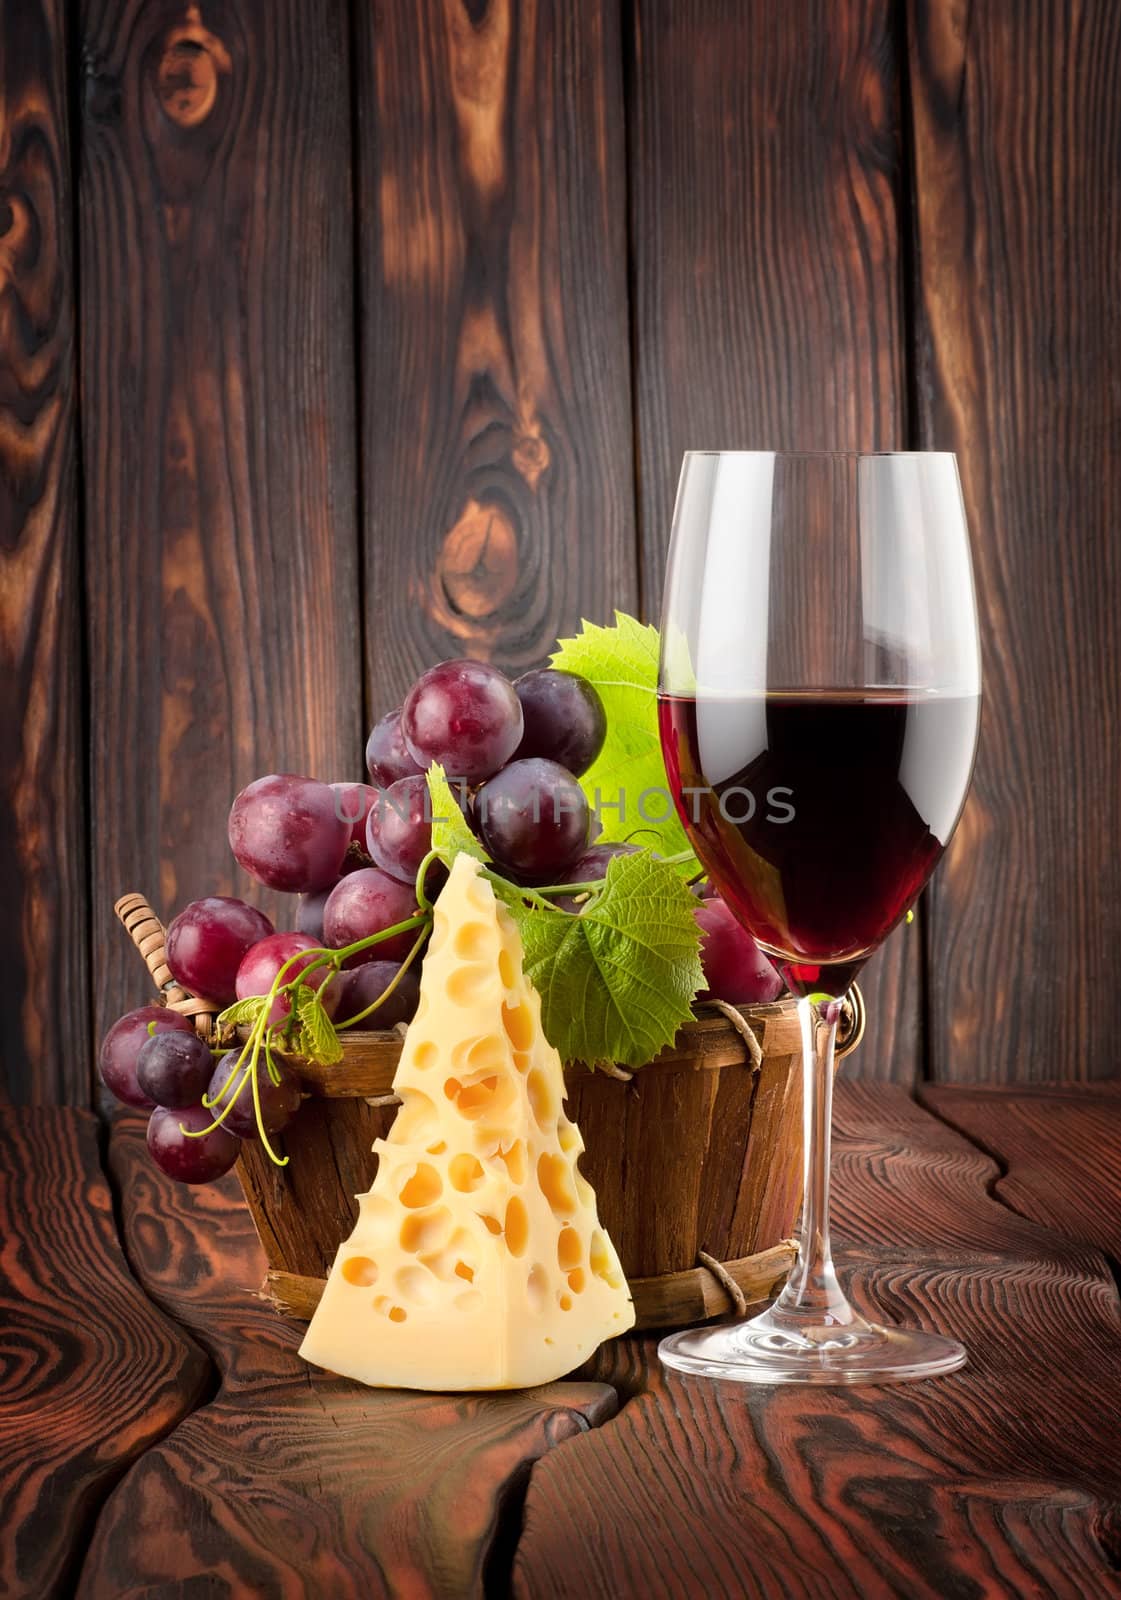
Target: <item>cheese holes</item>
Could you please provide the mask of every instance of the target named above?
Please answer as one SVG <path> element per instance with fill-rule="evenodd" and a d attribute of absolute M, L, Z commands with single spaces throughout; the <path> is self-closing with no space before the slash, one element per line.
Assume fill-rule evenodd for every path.
<path fill-rule="evenodd" d="M 528 1051 L 533 1043 L 534 1031 L 533 1016 L 527 1003 L 521 1002 L 513 1006 L 504 1003 L 502 1007 L 502 1018 L 504 1029 L 513 1048 L 516 1052 Z"/>
<path fill-rule="evenodd" d="M 425 1133 L 430 1138 L 434 1129 L 432 1125 L 436 1117 L 435 1103 L 426 1093 L 409 1088 L 402 1090 L 402 1104 L 393 1123 L 393 1140 L 395 1144 L 411 1144 L 425 1142 Z"/>
<path fill-rule="evenodd" d="M 423 1267 L 416 1264 L 398 1269 L 394 1281 L 394 1287 L 399 1298 L 415 1306 L 429 1306 L 437 1296 L 438 1286 L 434 1277 Z"/>
<path fill-rule="evenodd" d="M 563 1156 L 546 1152 L 538 1159 L 537 1172 L 539 1186 L 554 1215 L 559 1218 L 571 1216 L 577 1210 L 577 1199 L 573 1188 L 570 1168 Z"/>
<path fill-rule="evenodd" d="M 583 1250 L 579 1234 L 571 1227 L 567 1226 L 562 1228 L 558 1239 L 557 1250 L 558 1267 L 566 1274 L 582 1264 Z"/>
<path fill-rule="evenodd" d="M 371 1258 L 363 1256 L 352 1256 L 344 1262 L 341 1269 L 343 1278 L 347 1283 L 360 1287 L 369 1287 L 376 1283 L 378 1275 L 377 1265 Z"/>
<path fill-rule="evenodd" d="M 519 1196 L 512 1196 L 507 1205 L 504 1230 L 507 1245 L 513 1255 L 519 1258 L 524 1252 L 528 1241 L 529 1229 L 528 1214 L 524 1203 Z"/>
<path fill-rule="evenodd" d="M 426 1207 L 431 1205 L 440 1198 L 443 1188 L 442 1180 L 434 1166 L 420 1161 L 412 1174 L 400 1188 L 399 1197 L 402 1204 L 410 1209 Z"/>
<path fill-rule="evenodd" d="M 473 1281 L 472 1249 L 474 1242 L 471 1232 L 467 1228 L 459 1227 L 449 1237 L 445 1235 L 438 1248 L 419 1256 L 420 1263 L 442 1282 L 450 1282 L 454 1279 Z"/>
<path fill-rule="evenodd" d="M 445 1141 L 440 1141 L 426 1147 L 426 1153 L 436 1156 L 446 1153 L 447 1146 Z"/>
<path fill-rule="evenodd" d="M 453 1050 L 453 1064 L 456 1068 L 463 1069 L 467 1075 L 496 1074 L 506 1070 L 508 1063 L 508 1052 L 504 1040 L 495 1032 L 469 1042 L 463 1041 Z"/>
<path fill-rule="evenodd" d="M 492 1215 L 479 1213 L 480 1217 L 484 1225 L 489 1232 L 494 1235 L 500 1235 L 503 1231 L 501 1222 Z"/>
<path fill-rule="evenodd" d="M 499 975 L 504 986 L 508 989 L 513 989 L 517 981 L 516 965 L 509 949 L 504 946 L 499 950 L 498 963 Z"/>
<path fill-rule="evenodd" d="M 557 1118 L 560 1109 L 554 1090 L 546 1074 L 539 1069 L 534 1069 L 529 1074 L 526 1080 L 527 1093 L 534 1118 L 542 1131 L 547 1131 Z"/>
<path fill-rule="evenodd" d="M 491 1073 L 466 1084 L 455 1078 L 449 1078 L 444 1085 L 445 1096 L 454 1102 L 459 1113 L 467 1120 L 476 1121 L 484 1116 L 501 1118 L 513 1103 L 516 1091 L 515 1081 L 505 1074 Z"/>
<path fill-rule="evenodd" d="M 391 1322 L 400 1323 L 407 1320 L 407 1313 L 405 1309 L 391 1300 L 389 1296 L 382 1295 L 375 1298 L 373 1302 L 373 1309 L 377 1312 L 388 1317 Z"/>
<path fill-rule="evenodd" d="M 396 1208 L 387 1196 L 368 1192 L 358 1197 L 360 1218 L 363 1222 L 381 1230 L 391 1226 L 396 1214 Z"/>
<path fill-rule="evenodd" d="M 401 1248 L 410 1254 L 436 1251 L 445 1245 L 452 1231 L 453 1219 L 447 1207 L 440 1207 L 423 1214 L 417 1213 L 406 1218 L 401 1225 L 400 1238 Z"/>
<path fill-rule="evenodd" d="M 577 1268 L 568 1273 L 568 1283 L 571 1290 L 576 1294 L 582 1293 L 586 1284 L 586 1280 L 584 1272 L 581 1268 Z"/>
<path fill-rule="evenodd" d="M 622 1287 L 622 1277 L 606 1239 L 598 1228 L 592 1234 L 589 1252 L 589 1263 L 592 1274 L 613 1288 L 618 1289 Z"/>
<path fill-rule="evenodd" d="M 456 969 L 449 977 L 445 993 L 452 1004 L 464 1008 L 476 1005 L 486 998 L 487 992 L 493 987 L 494 973 L 490 967 L 478 963 Z"/>
<path fill-rule="evenodd" d="M 527 1175 L 527 1162 L 525 1146 L 521 1140 L 516 1140 L 507 1147 L 500 1146 L 495 1152 L 495 1158 L 504 1161 L 510 1180 L 517 1185 L 524 1183 Z"/>
<path fill-rule="evenodd" d="M 582 1138 L 576 1125 L 566 1118 L 562 1118 L 558 1130 L 558 1141 L 562 1150 L 569 1154 L 582 1152 L 583 1148 Z"/>
<path fill-rule="evenodd" d="M 456 956 L 466 962 L 484 962 L 491 953 L 491 930 L 481 921 L 469 921 L 460 925 L 455 935 L 454 950 Z"/>
<path fill-rule="evenodd" d="M 573 1301 L 569 1294 L 558 1292 L 557 1301 L 559 1308 L 563 1311 L 568 1311 L 572 1309 Z"/>
<path fill-rule="evenodd" d="M 419 1071 L 426 1071 L 432 1068 L 438 1062 L 439 1052 L 437 1045 L 432 1040 L 424 1040 L 415 1047 L 412 1057 L 412 1066 Z"/>
<path fill-rule="evenodd" d="M 529 1308 L 532 1312 L 539 1313 L 544 1310 L 547 1302 L 549 1283 L 548 1276 L 543 1264 L 537 1263 L 530 1270 L 527 1280 L 527 1299 Z"/>
<path fill-rule="evenodd" d="M 481 1162 L 474 1155 L 463 1153 L 454 1157 L 449 1164 L 448 1172 L 451 1185 L 458 1193 L 471 1193 L 483 1183 L 485 1175 Z"/>

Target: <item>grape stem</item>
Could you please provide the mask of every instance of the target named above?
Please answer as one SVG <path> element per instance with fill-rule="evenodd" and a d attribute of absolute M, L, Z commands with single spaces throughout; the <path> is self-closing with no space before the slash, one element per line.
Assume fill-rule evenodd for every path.
<path fill-rule="evenodd" d="M 606 883 L 606 875 L 597 879 L 573 883 L 538 886 L 533 889 L 519 885 L 514 886 L 522 897 L 550 909 L 556 909 L 549 905 L 548 896 L 567 896 L 576 897 L 601 891 Z M 697 861 L 693 853 L 687 850 L 664 858 L 664 864 L 673 867 Z"/>
<path fill-rule="evenodd" d="M 283 1030 L 269 1024 L 270 1015 L 279 996 L 284 995 L 290 999 L 288 1015 L 283 1028 L 289 1028 L 295 1015 L 291 1001 L 310 971 L 331 966 L 337 973 L 347 959 L 399 934 L 416 928 L 420 931 L 405 964 L 412 961 L 423 942 L 431 923 L 430 908 L 338 950 L 322 948 L 296 952 L 279 968 L 239 1054 L 237 1062 L 216 1100 L 211 1103 L 205 1094 L 201 1100 L 205 1107 L 212 1110 L 228 1097 L 228 1101 L 207 1128 L 192 1130 L 179 1125 L 185 1137 L 204 1137 L 222 1126 L 247 1083 L 251 1079 L 255 1118 L 261 1143 L 273 1163 L 282 1168 L 288 1164 L 289 1156 L 279 1157 L 270 1144 L 262 1115 L 257 1069 L 263 1045 L 267 1069 L 273 1082 L 279 1083 L 280 1075 L 271 1054 L 273 1036 L 281 1036 Z M 387 991 L 364 1013 L 381 1004 L 400 977 L 400 972 Z M 293 977 L 285 981 L 287 972 L 298 963 L 303 963 Z"/>
<path fill-rule="evenodd" d="M 423 928 L 398 971 L 382 993 L 361 1012 L 343 1022 L 336 1024 L 336 1033 L 355 1026 L 380 1007 L 395 991 L 421 948 L 428 930 Z"/>
<path fill-rule="evenodd" d="M 415 892 L 418 903 L 422 910 L 431 913 L 434 906 L 427 896 L 425 879 L 427 872 L 433 863 L 441 860 L 438 850 L 432 849 L 423 858 L 418 869 L 415 882 Z"/>

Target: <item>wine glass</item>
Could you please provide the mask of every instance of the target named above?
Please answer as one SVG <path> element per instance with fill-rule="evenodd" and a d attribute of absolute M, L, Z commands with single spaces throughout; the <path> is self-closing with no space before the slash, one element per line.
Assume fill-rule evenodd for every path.
<path fill-rule="evenodd" d="M 933 1333 L 867 1322 L 846 1300 L 833 1269 L 829 1232 L 830 1125 L 835 1031 L 844 995 L 864 962 L 913 905 L 952 835 L 970 782 L 979 723 L 980 659 L 968 534 L 955 457 L 947 453 L 793 453 L 688 452 L 678 488 L 665 594 L 659 689 L 660 731 L 670 788 L 696 854 L 740 923 L 765 951 L 798 1001 L 803 1051 L 804 1200 L 798 1261 L 776 1303 L 750 1321 L 679 1332 L 660 1343 L 661 1361 L 682 1372 L 747 1382 L 874 1383 L 952 1372 L 967 1358 L 959 1342 Z"/>

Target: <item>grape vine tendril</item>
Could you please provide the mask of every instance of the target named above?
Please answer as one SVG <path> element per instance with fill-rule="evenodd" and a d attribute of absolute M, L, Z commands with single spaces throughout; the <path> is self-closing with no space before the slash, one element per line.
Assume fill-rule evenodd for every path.
<path fill-rule="evenodd" d="M 247 1081 L 251 1079 L 255 1117 L 262 1146 L 275 1165 L 282 1168 L 289 1163 L 289 1156 L 278 1156 L 269 1142 L 262 1115 L 257 1071 L 262 1045 L 271 1077 L 275 1066 L 271 1058 L 272 1035 L 283 1037 L 296 1017 L 296 994 L 311 970 L 330 967 L 337 973 L 350 957 L 404 932 L 418 929 L 422 931 L 407 959 L 411 961 L 431 926 L 431 910 L 422 912 L 337 950 L 322 949 L 296 952 L 279 968 L 239 1054 L 237 1062 L 216 1101 L 212 1102 L 204 1094 L 202 1104 L 211 1110 L 225 1098 L 236 1077 L 238 1081 L 228 1102 L 207 1128 L 192 1130 L 179 1123 L 180 1131 L 186 1138 L 201 1138 L 211 1133 L 224 1122 Z M 268 1024 L 274 1005 L 282 994 L 289 1000 L 289 1012 L 282 1027 Z M 287 972 L 298 962 L 304 963 L 294 977 L 284 982 Z M 272 1081 L 280 1082 L 278 1071 Z"/>

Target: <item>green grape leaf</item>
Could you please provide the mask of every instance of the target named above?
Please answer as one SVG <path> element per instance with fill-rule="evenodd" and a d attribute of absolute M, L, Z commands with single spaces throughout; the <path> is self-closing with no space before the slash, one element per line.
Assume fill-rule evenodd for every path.
<path fill-rule="evenodd" d="M 606 710 L 607 734 L 602 751 L 580 781 L 591 806 L 602 822 L 601 842 L 629 840 L 669 856 L 691 849 L 670 796 L 659 736 L 657 710 L 659 631 L 617 611 L 613 628 L 583 622 L 579 635 L 559 641 L 551 665 L 585 678 L 597 689 Z"/>
<path fill-rule="evenodd" d="M 333 1023 L 324 1010 L 319 990 L 302 983 L 294 992 L 294 1009 L 300 1031 L 300 1053 L 322 1065 L 333 1065 L 342 1058 L 342 1047 Z"/>
<path fill-rule="evenodd" d="M 471 831 L 448 783 L 444 769 L 439 763 L 433 763 L 428 769 L 426 776 L 432 821 L 431 845 L 448 867 L 452 865 L 456 856 L 465 853 L 486 864 L 489 859 L 480 842 Z"/>
<path fill-rule="evenodd" d="M 543 1032 L 564 1058 L 592 1065 L 602 1062 L 641 1066 L 673 1041 L 680 1026 L 691 1019 L 691 1001 L 705 982 L 699 958 L 700 931 L 693 913 L 697 902 L 676 871 L 647 850 L 610 860 L 605 886 L 578 915 L 524 902 L 507 902 L 523 937 L 525 973 L 541 995 Z"/>
<path fill-rule="evenodd" d="M 217 1026 L 221 1030 L 244 1024 L 253 1024 L 258 1020 L 268 1001 L 268 996 L 251 996 L 235 1002 L 222 1011 L 217 1020 Z"/>

